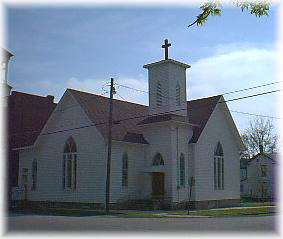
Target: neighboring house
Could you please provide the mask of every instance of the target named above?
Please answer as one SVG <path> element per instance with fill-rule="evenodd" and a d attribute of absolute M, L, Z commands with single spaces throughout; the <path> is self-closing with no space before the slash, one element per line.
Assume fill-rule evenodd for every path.
<path fill-rule="evenodd" d="M 247 158 L 241 158 L 240 161 L 240 182 L 241 180 L 240 188 L 241 196 L 244 196 L 245 192 L 243 183 L 247 178 L 247 166 L 249 159 Z"/>
<path fill-rule="evenodd" d="M 241 180 L 241 196 L 245 197 L 249 197 L 255 200 L 270 200 L 272 201 L 276 199 L 276 172 L 277 168 L 278 160 L 277 161 L 278 155 L 275 153 L 271 154 L 267 154 L 263 152 L 256 155 L 248 161 L 242 166 L 241 171 L 243 172 Z"/>
<path fill-rule="evenodd" d="M 110 201 L 113 207 L 135 208 L 138 202 L 150 200 L 160 203 L 166 208 L 184 207 L 188 201 L 189 193 L 189 178 L 193 176 L 195 180 L 193 187 L 192 200 L 196 208 L 204 208 L 237 205 L 240 199 L 240 188 L 239 153 L 244 147 L 228 108 L 221 95 L 191 101 L 187 101 L 186 84 L 186 70 L 189 65 L 170 59 L 166 59 L 143 66 L 149 71 L 149 107 L 120 100 L 113 100 L 113 114 Z M 105 188 L 106 174 L 109 98 L 71 89 L 67 89 L 46 123 L 38 137 L 19 149 L 20 158 L 19 169 L 19 186 L 18 191 L 23 191 L 21 198 L 33 205 L 46 203 L 51 203 L 55 205 L 73 205 L 88 204 L 99 207 L 103 207 L 105 202 Z"/>
<path fill-rule="evenodd" d="M 8 96 L 7 123 L 7 132 L 8 136 L 7 141 L 8 148 L 7 152 L 8 156 L 8 176 L 9 180 L 8 185 L 8 198 L 10 198 L 12 188 L 18 185 L 18 177 L 19 173 L 18 169 L 19 163 L 19 149 L 33 144 L 35 140 L 40 133 L 47 120 L 52 112 L 56 105 L 53 101 L 54 97 L 49 95 L 45 97 L 41 96 L 24 93 L 22 92 L 12 91 L 11 95 Z"/>
<path fill-rule="evenodd" d="M 1 95 L 2 99 L 1 104 L 7 117 L 5 122 L 6 126 L 6 130 L 5 135 L 7 133 L 5 149 L 7 157 L 7 173 L 6 192 L 9 206 L 10 207 L 12 188 L 18 186 L 18 178 L 19 152 L 18 148 L 24 147 L 32 144 L 39 134 L 56 105 L 53 101 L 54 97 L 49 95 L 45 97 L 36 95 L 33 95 L 21 92 L 13 91 L 11 93 L 12 87 L 8 81 L 8 76 L 9 62 L 14 55 L 2 47 L 1 52 Z"/>

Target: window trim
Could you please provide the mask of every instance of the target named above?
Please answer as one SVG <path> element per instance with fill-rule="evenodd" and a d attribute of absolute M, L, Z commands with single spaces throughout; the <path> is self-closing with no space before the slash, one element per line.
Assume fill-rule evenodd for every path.
<path fill-rule="evenodd" d="M 213 162 L 214 171 L 213 169 L 214 175 L 214 190 L 224 190 L 225 173 L 224 166 L 224 157 L 223 148 L 219 141 L 214 152 L 214 164 Z"/>
<path fill-rule="evenodd" d="M 75 142 L 72 136 L 70 137 L 69 137 L 64 146 L 63 156 L 62 169 L 62 186 L 64 191 L 75 191 L 77 188 L 77 164 L 78 166 L 77 159 L 77 147 Z"/>
<path fill-rule="evenodd" d="M 159 152 L 155 154 L 152 160 L 152 166 L 164 166 L 164 160 L 161 154 L 161 152 L 160 154 Z"/>

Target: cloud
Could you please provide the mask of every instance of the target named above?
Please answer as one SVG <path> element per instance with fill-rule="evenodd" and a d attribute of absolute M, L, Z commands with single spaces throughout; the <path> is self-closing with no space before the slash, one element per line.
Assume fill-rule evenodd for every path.
<path fill-rule="evenodd" d="M 211 57 L 202 58 L 191 64 L 191 68 L 187 72 L 187 91 L 188 99 L 195 99 L 223 93 L 231 91 L 250 87 L 267 83 L 277 81 L 276 70 L 276 51 L 270 47 L 263 48 L 261 47 L 253 47 L 249 44 L 242 45 L 236 44 L 229 44 L 214 47 L 214 53 Z M 54 94 L 56 101 L 60 100 L 66 88 L 71 88 L 96 94 L 100 94 L 104 93 L 105 97 L 109 95 L 109 80 L 89 78 L 78 78 L 72 77 L 63 81 L 56 81 L 46 79 L 33 83 L 34 93 L 38 93 L 41 95 Z M 124 85 L 145 91 L 148 91 L 148 80 L 146 75 L 128 76 L 118 75 L 114 77 L 118 94 L 113 95 L 116 99 L 125 100 L 136 103 L 148 105 L 148 94 L 144 92 L 140 92 L 120 86 L 118 85 Z M 245 100 L 234 101 L 228 104 L 229 108 L 233 110 L 266 115 L 277 116 L 278 101 L 277 94 L 271 94 L 269 95 L 256 97 Z M 251 91 L 247 91 L 229 95 L 225 95 L 226 100 L 271 90 L 280 87 L 277 85 L 260 88 Z M 232 112 L 233 117 L 239 129 L 243 129 L 248 125 L 248 121 L 254 118 Z M 29 89 L 29 81 L 25 87 Z"/>
<path fill-rule="evenodd" d="M 259 48 L 243 45 L 229 44 L 231 45 L 220 47 L 216 47 L 214 56 L 200 59 L 194 63 L 190 64 L 192 65 L 188 72 L 188 82 L 187 87 L 188 97 L 191 99 L 205 97 L 263 84 L 277 81 L 276 68 L 276 53 L 274 49 L 270 48 Z M 275 93 L 274 95 L 270 95 L 255 97 L 244 100 L 234 101 L 228 104 L 229 108 L 233 110 L 243 111 L 252 113 L 277 116 L 277 106 L 274 102 L 278 101 Z M 262 92 L 273 90 L 279 87 L 278 85 L 272 85 L 272 86 L 255 89 L 251 91 L 246 91 L 235 94 L 224 95 L 226 100 L 248 95 L 256 94 Z M 233 113 L 234 119 L 235 119 L 242 129 L 252 117 L 248 117 Z"/>
<path fill-rule="evenodd" d="M 30 90 L 29 92 L 41 95 L 51 94 L 55 96 L 55 101 L 59 101 L 67 88 L 70 88 L 91 93 L 100 95 L 109 96 L 109 88 L 110 80 L 89 78 L 85 79 L 75 77 L 71 77 L 65 81 L 56 82 L 49 80 L 43 80 L 33 83 L 33 91 Z M 148 86 L 147 79 L 142 75 L 140 75 L 135 78 L 133 77 L 117 77 L 119 76 L 114 77 L 115 81 L 114 81 L 117 94 L 113 95 L 115 99 L 124 100 L 141 104 L 148 105 L 148 94 L 145 92 L 148 91 Z M 124 86 L 142 90 L 143 92 L 136 91 L 125 87 Z M 23 89 L 29 85 L 27 81 L 27 85 L 21 84 Z"/>
<path fill-rule="evenodd" d="M 140 91 L 136 91 L 132 89 L 126 88 L 118 85 L 118 92 L 119 94 L 117 98 L 122 97 L 128 101 L 137 103 L 145 105 L 148 105 L 148 92 L 147 94 L 148 88 L 148 80 L 142 75 L 140 75 L 136 78 L 122 77 L 117 79 L 117 83 L 121 85 L 125 85 L 132 88 L 142 90 Z"/>
<path fill-rule="evenodd" d="M 188 85 L 191 98 L 207 96 L 208 91 L 211 94 L 223 93 L 235 89 L 252 86 L 263 83 L 274 81 L 276 80 L 275 70 L 276 56 L 275 51 L 263 49 L 249 48 L 250 49 L 245 49 L 228 52 L 223 54 L 219 54 L 206 58 L 201 59 L 194 63 L 189 71 L 188 75 L 189 81 Z"/>
<path fill-rule="evenodd" d="M 141 104 L 148 104 L 148 93 L 136 91 L 129 88 L 139 89 L 143 91 L 147 91 L 147 80 L 144 79 L 143 76 L 138 76 L 137 78 L 125 77 L 115 77 L 114 83 L 117 94 L 114 95 L 114 98 L 117 99 L 124 100 Z M 109 89 L 110 79 L 107 83 L 105 80 L 93 79 L 86 79 L 70 78 L 67 82 L 67 88 L 71 88 L 92 93 L 98 94 L 102 94 L 108 97 L 109 93 Z"/>
<path fill-rule="evenodd" d="M 88 78 L 90 79 L 81 79 L 73 77 L 69 79 L 68 79 L 66 83 L 66 87 L 64 88 L 70 88 L 82 91 L 84 91 L 97 94 L 101 94 L 105 92 L 104 87 L 105 85 L 106 87 L 107 83 L 105 80 L 94 79 Z"/>

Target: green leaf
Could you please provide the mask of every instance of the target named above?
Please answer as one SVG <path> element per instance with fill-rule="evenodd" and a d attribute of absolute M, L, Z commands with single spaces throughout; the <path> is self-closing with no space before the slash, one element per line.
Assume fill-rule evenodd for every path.
<path fill-rule="evenodd" d="M 222 12 L 221 9 L 214 9 L 211 11 L 211 15 L 214 16 L 220 16 Z"/>
<path fill-rule="evenodd" d="M 249 1 L 236 1 L 234 4 L 238 7 L 240 7 L 243 13 L 244 10 L 248 10 L 250 6 L 250 5 Z"/>

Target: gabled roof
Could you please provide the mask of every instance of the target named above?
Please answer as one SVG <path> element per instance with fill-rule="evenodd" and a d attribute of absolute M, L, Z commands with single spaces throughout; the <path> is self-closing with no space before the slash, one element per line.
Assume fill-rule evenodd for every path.
<path fill-rule="evenodd" d="M 113 102 L 113 120 L 112 135 L 112 139 L 122 141 L 128 132 L 139 134 L 143 134 L 142 133 L 137 126 L 140 121 L 147 117 L 148 113 L 148 107 L 143 105 L 137 104 L 132 103 L 115 99 Z M 108 135 L 109 99 L 105 97 L 89 93 L 79 91 L 71 89 L 67 89 L 75 98 L 82 107 L 89 118 L 95 125 L 105 139 Z M 128 141 L 130 137 L 126 137 Z M 128 120 L 121 120 L 126 119 Z"/>
<path fill-rule="evenodd" d="M 217 103 L 221 97 L 221 95 L 216 95 L 218 96 L 215 96 L 193 100 L 187 102 L 187 109 L 189 121 L 192 125 L 193 124 L 199 125 L 199 127 L 195 127 L 193 131 L 193 136 L 191 140 L 190 139 L 190 143 L 196 143 L 202 132 L 212 113 Z"/>
<path fill-rule="evenodd" d="M 248 164 L 252 161 L 253 161 L 259 157 L 263 157 L 268 158 L 274 162 L 276 162 L 276 159 L 277 161 L 279 155 L 277 155 L 279 154 L 275 152 L 273 153 L 269 153 L 261 152 L 255 155 L 251 158 L 248 160 Z"/>
<path fill-rule="evenodd" d="M 51 114 L 54 109 L 56 105 L 53 101 L 54 97 L 52 96 L 41 96 L 29 94 L 21 92 L 13 91 L 8 100 L 8 109 L 7 113 L 8 121 L 8 137 L 9 147 L 14 148 L 18 148 L 33 145 L 37 137 L 40 133 L 47 120 Z"/>
<path fill-rule="evenodd" d="M 178 117 L 187 118 L 180 116 L 172 115 L 172 114 L 148 117 L 148 106 L 128 102 L 114 99 L 113 102 L 113 118 L 112 139 L 123 141 L 126 134 L 130 132 L 138 135 L 142 134 L 141 129 L 138 125 L 142 123 L 151 123 L 159 121 L 169 120 L 173 117 Z M 107 139 L 108 112 L 109 98 L 93 94 L 70 89 L 67 90 L 70 92 L 80 104 L 88 116 L 94 123 L 102 135 Z M 190 101 L 187 102 L 188 112 L 188 122 L 198 126 L 194 128 L 194 133 L 190 142 L 195 143 L 198 139 L 217 103 L 221 96 L 221 95 Z"/>
<path fill-rule="evenodd" d="M 148 144 L 142 134 L 141 128 L 138 124 L 141 122 L 146 123 L 153 123 L 159 120 L 169 120 L 177 118 L 185 121 L 191 124 L 196 125 L 193 129 L 194 133 L 190 143 L 196 143 L 218 101 L 221 96 L 214 96 L 206 98 L 189 101 L 187 102 L 188 112 L 188 117 L 172 115 L 173 114 L 149 117 L 149 113 L 148 106 L 128 102 L 114 99 L 113 102 L 113 118 L 112 139 L 121 141 L 144 144 Z M 13 91 L 11 96 L 9 96 L 8 119 L 8 127 L 9 145 L 13 148 L 19 148 L 33 145 L 36 139 L 56 106 L 51 95 L 46 97 Z M 107 138 L 108 130 L 108 114 L 109 98 L 71 89 L 67 89 L 82 107 L 89 118 L 96 126 L 103 137 Z"/>

